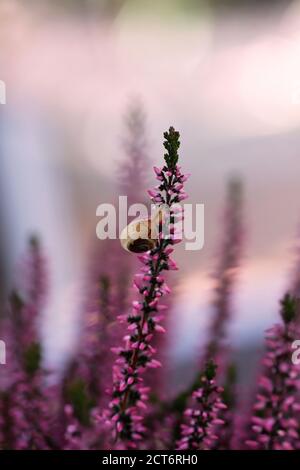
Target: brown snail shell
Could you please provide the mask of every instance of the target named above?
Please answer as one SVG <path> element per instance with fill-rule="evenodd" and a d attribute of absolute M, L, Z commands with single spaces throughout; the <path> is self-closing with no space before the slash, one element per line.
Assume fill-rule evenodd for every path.
<path fill-rule="evenodd" d="M 148 251 L 152 249 L 156 246 L 157 242 L 157 238 L 154 237 L 159 234 L 158 232 L 153 224 L 153 219 L 144 219 L 136 220 L 132 221 L 128 226 L 124 228 L 121 234 L 121 244 L 124 249 L 130 252 L 137 253 L 142 253 Z"/>
<path fill-rule="evenodd" d="M 121 234 L 121 244 L 124 249 L 130 252 L 137 253 L 142 253 L 153 249 L 157 244 L 159 236 L 159 228 L 163 222 L 167 209 L 161 205 L 155 210 L 151 217 L 133 220 L 128 226 L 124 228 Z"/>
<path fill-rule="evenodd" d="M 135 253 L 143 253 L 153 249 L 156 245 L 157 241 L 156 240 L 148 239 L 138 239 L 130 242 L 127 247 L 127 251 L 129 251 Z"/>

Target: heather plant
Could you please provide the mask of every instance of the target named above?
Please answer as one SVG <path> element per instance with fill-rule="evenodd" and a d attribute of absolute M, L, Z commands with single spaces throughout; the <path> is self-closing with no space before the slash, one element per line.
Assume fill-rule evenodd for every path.
<path fill-rule="evenodd" d="M 218 266 L 214 275 L 215 284 L 213 296 L 212 317 L 208 334 L 208 342 L 205 348 L 204 355 L 204 360 L 208 360 L 212 358 L 219 361 L 224 355 L 226 347 L 225 343 L 227 335 L 230 320 L 233 313 L 233 297 L 235 286 L 236 286 L 242 251 L 242 236 L 243 232 L 242 211 L 242 187 L 241 182 L 237 179 L 233 179 L 229 182 L 227 200 L 225 211 L 223 240 L 218 255 Z"/>
<path fill-rule="evenodd" d="M 124 152 L 124 158 L 118 166 L 118 176 L 119 190 L 121 195 L 127 196 L 128 206 L 136 203 L 145 202 L 145 184 L 147 183 L 149 176 L 148 170 L 150 166 L 150 159 L 148 155 L 147 124 L 146 114 L 142 105 L 139 101 L 133 101 L 130 105 L 125 117 L 125 129 L 124 136 L 122 140 L 122 145 Z"/>
<path fill-rule="evenodd" d="M 228 336 L 230 324 L 234 309 L 233 304 L 233 299 L 238 277 L 242 253 L 243 226 L 242 215 L 242 202 L 243 202 L 241 181 L 235 178 L 229 182 L 224 224 L 225 228 L 223 241 L 218 258 L 219 262 L 214 278 L 215 282 L 213 302 L 212 317 L 208 334 L 208 341 L 204 349 L 204 362 L 213 359 L 218 365 L 218 375 L 216 379 L 223 384 L 223 392 L 222 397 L 227 407 L 221 411 L 221 416 L 224 422 L 224 426 L 219 429 L 219 441 L 217 444 L 220 449 L 229 449 L 233 446 L 234 430 L 234 422 L 239 404 L 237 398 L 237 376 L 237 368 L 230 363 L 230 351 L 228 345 Z"/>
<path fill-rule="evenodd" d="M 1 400 L 2 415 L 1 420 L 1 447 L 11 449 L 48 449 L 55 448 L 56 444 L 52 436 L 51 421 L 52 408 L 48 401 L 52 388 L 45 385 L 46 373 L 42 365 L 42 351 L 39 327 L 39 321 L 46 298 L 47 292 L 47 270 L 45 260 L 39 242 L 36 238 L 32 238 L 29 244 L 28 251 L 23 264 L 25 282 L 18 291 L 14 291 L 11 295 L 7 315 L 3 322 L 3 336 L 8 346 L 7 363 L 2 379 Z"/>
<path fill-rule="evenodd" d="M 220 418 L 220 411 L 226 409 L 226 406 L 222 400 L 223 389 L 216 384 L 216 365 L 212 360 L 206 365 L 203 373 L 200 378 L 199 384 L 199 388 L 192 393 L 194 407 L 189 407 L 185 410 L 184 414 L 186 418 L 186 422 L 181 425 L 181 436 L 177 446 L 178 450 L 210 450 L 214 448 L 218 439 L 217 431 L 219 426 L 224 425 L 224 421 Z"/>
<path fill-rule="evenodd" d="M 163 317 L 162 312 L 166 306 L 160 303 L 160 298 L 170 292 L 162 273 L 167 270 L 176 270 L 178 265 L 169 257 L 173 251 L 173 245 L 178 242 L 174 233 L 169 237 L 165 237 L 162 228 L 163 224 L 159 224 L 159 234 L 156 245 L 150 250 L 138 257 L 143 265 L 140 273 L 135 277 L 134 284 L 140 296 L 139 300 L 134 300 L 132 304 L 132 312 L 128 315 L 122 315 L 119 320 L 127 322 L 127 333 L 124 339 L 126 345 L 112 349 L 119 356 L 114 367 L 114 383 L 108 418 L 114 423 L 114 439 L 120 441 L 127 447 L 136 447 L 138 442 L 142 440 L 146 431 L 142 421 L 143 415 L 142 411 L 148 399 L 149 389 L 144 386 L 142 375 L 146 368 L 156 368 L 162 366 L 154 357 L 155 351 L 151 344 L 154 334 L 164 332 L 164 328 L 160 324 Z M 174 205 L 186 198 L 183 188 L 183 184 L 186 179 L 178 165 L 179 134 L 172 127 L 164 135 L 165 139 L 164 144 L 166 151 L 164 156 L 165 164 L 162 168 L 155 167 L 155 173 L 159 184 L 157 188 L 148 191 L 153 203 L 166 205 L 170 210 L 170 225 L 174 226 L 177 216 L 173 209 Z"/>
<path fill-rule="evenodd" d="M 84 446 L 100 447 L 105 445 L 104 435 L 101 423 L 93 418 L 108 406 L 109 398 L 107 388 L 112 386 L 112 374 L 113 356 L 110 349 L 120 338 L 120 326 L 117 320 L 118 315 L 129 307 L 131 292 L 129 288 L 134 268 L 137 264 L 134 259 L 122 250 L 119 239 L 113 240 L 107 239 L 99 243 L 93 248 L 89 263 L 87 277 L 84 287 L 84 296 L 80 340 L 81 347 L 76 359 L 71 361 L 64 376 L 62 395 L 66 405 L 68 421 L 72 420 L 76 421 L 76 432 L 75 447 L 78 446 L 77 434 L 80 432 Z M 143 108 L 139 102 L 133 102 L 126 114 L 124 138 L 122 140 L 122 150 L 124 157 L 118 164 L 117 193 L 127 197 L 128 205 L 140 202 L 145 198 L 144 192 L 145 188 L 147 171 L 150 163 L 147 153 L 146 118 Z M 68 434 L 69 442 L 72 435 Z M 117 222 L 117 232 L 119 227 Z"/>
<path fill-rule="evenodd" d="M 291 361 L 291 345 L 295 338 L 299 336 L 299 329 L 296 324 L 297 301 L 287 293 L 281 302 L 281 323 L 275 325 L 266 332 L 266 352 L 263 361 L 263 368 L 258 385 L 258 390 L 253 408 L 252 425 L 252 439 L 247 440 L 247 445 L 251 448 L 266 450 L 293 450 L 300 449 L 299 423 L 300 415 L 300 401 L 299 397 L 300 383 L 300 368 Z"/>

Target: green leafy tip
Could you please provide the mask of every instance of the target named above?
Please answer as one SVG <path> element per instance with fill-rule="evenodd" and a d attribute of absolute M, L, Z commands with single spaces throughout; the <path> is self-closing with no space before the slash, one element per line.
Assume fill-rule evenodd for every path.
<path fill-rule="evenodd" d="M 71 403 L 73 407 L 75 416 L 82 424 L 86 425 L 90 425 L 90 412 L 92 408 L 95 404 L 89 395 L 85 382 L 81 379 L 77 379 L 68 385 L 66 392 L 66 397 Z"/>
<path fill-rule="evenodd" d="M 167 151 L 164 156 L 165 161 L 169 169 L 173 169 L 176 165 L 178 161 L 179 156 L 178 154 L 178 150 L 180 146 L 180 135 L 178 131 L 177 131 L 172 127 L 170 127 L 168 131 L 164 133 L 164 136 L 165 140 L 163 145 Z"/>
<path fill-rule="evenodd" d="M 37 372 L 40 367 L 42 357 L 42 353 L 40 344 L 35 342 L 30 344 L 24 353 L 24 366 L 27 373 L 31 375 L 35 374 L 35 372 Z"/>
<path fill-rule="evenodd" d="M 288 293 L 287 293 L 281 301 L 281 316 L 284 322 L 284 323 L 288 324 L 296 318 L 297 308 L 297 300 Z"/>
<path fill-rule="evenodd" d="M 214 379 L 216 375 L 216 371 L 217 367 L 213 360 L 209 360 L 211 361 L 207 362 L 204 374 L 205 376 L 208 380 L 212 380 Z"/>

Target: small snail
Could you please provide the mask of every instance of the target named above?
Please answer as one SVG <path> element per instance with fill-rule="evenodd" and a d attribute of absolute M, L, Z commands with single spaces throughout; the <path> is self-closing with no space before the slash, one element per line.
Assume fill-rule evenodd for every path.
<path fill-rule="evenodd" d="M 142 253 L 148 251 L 152 249 L 156 246 L 158 240 L 159 230 L 159 225 L 162 219 L 162 210 L 158 209 L 151 218 L 147 218 L 137 219 L 133 221 L 126 227 L 122 230 L 120 238 L 122 247 L 126 250 L 130 252 L 137 253 Z"/>

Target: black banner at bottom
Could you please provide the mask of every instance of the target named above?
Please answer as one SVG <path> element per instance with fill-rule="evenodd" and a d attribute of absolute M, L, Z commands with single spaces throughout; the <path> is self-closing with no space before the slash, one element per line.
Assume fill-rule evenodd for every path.
<path fill-rule="evenodd" d="M 185 451 L 148 451 L 143 451 L 0 451 L 0 463 L 5 469 L 14 466 L 25 466 L 31 468 L 46 466 L 55 470 L 55 466 L 85 468 L 100 468 L 104 469 L 110 466 L 121 466 L 130 469 L 142 468 L 146 465 L 155 467 L 163 465 L 167 465 L 179 467 L 188 466 L 191 468 L 206 464 L 211 465 L 226 466 L 230 464 L 242 464 L 246 463 L 248 466 L 260 464 L 268 464 L 272 465 L 272 469 L 290 465 L 295 465 L 299 466 L 299 452 L 289 451 L 200 451 L 191 452 Z"/>

